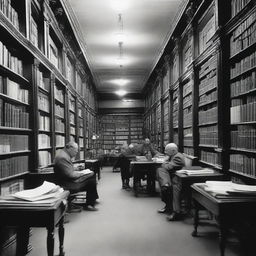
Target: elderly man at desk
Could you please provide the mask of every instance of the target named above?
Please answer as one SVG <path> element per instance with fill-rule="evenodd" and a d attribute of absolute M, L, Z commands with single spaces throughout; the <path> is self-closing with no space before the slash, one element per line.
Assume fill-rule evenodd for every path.
<path fill-rule="evenodd" d="M 86 203 L 84 206 L 84 210 L 94 211 L 98 209 L 94 205 L 98 196 L 96 184 L 96 178 L 93 172 L 86 174 L 85 172 L 81 171 L 79 167 L 74 167 L 72 162 L 72 158 L 75 157 L 78 152 L 78 144 L 74 142 L 70 142 L 66 144 L 64 149 L 58 151 L 56 156 L 54 160 L 54 171 L 59 185 L 72 192 L 76 192 L 85 191 L 87 192 L 86 199 Z"/>
<path fill-rule="evenodd" d="M 173 143 L 168 143 L 165 148 L 166 159 L 160 168 L 157 169 L 157 178 L 161 191 L 161 198 L 165 205 L 163 208 L 158 210 L 159 213 L 167 213 L 172 214 L 166 218 L 167 220 L 172 221 L 180 219 L 180 203 L 177 197 L 173 198 L 173 176 L 175 172 L 185 166 L 185 162 L 183 154 L 178 152 L 177 144 Z"/>
<path fill-rule="evenodd" d="M 131 144 L 127 147 L 122 147 L 121 149 L 121 153 L 118 158 L 113 167 L 113 170 L 120 167 L 122 184 L 122 189 L 130 189 L 130 187 L 129 183 L 131 175 L 130 170 L 130 160 L 136 157 L 137 153 L 136 149 L 133 144 Z"/>

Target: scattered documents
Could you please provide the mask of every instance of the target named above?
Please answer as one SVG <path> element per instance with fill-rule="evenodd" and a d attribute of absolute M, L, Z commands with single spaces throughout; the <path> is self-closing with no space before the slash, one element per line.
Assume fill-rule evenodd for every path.
<path fill-rule="evenodd" d="M 136 156 L 136 161 L 141 162 L 147 161 L 149 160 L 145 157 L 147 156 Z"/>
<path fill-rule="evenodd" d="M 94 172 L 89 169 L 82 169 L 84 170 L 79 171 L 84 174 L 89 174 Z"/>
<path fill-rule="evenodd" d="M 200 175 L 213 174 L 214 172 L 214 170 L 209 168 L 202 168 L 198 166 L 198 167 L 195 166 L 196 167 L 192 168 L 193 166 L 190 166 L 192 167 L 182 169 L 177 171 L 176 172 L 176 173 L 180 173 L 185 174 L 189 176 Z"/>
<path fill-rule="evenodd" d="M 206 183 L 205 190 L 216 194 L 231 195 L 256 195 L 256 186 L 254 185 L 247 185 L 234 183 L 231 181 L 206 181 Z"/>
<path fill-rule="evenodd" d="M 63 192 L 63 189 L 59 186 L 55 184 L 50 182 L 44 181 L 44 183 L 40 186 L 36 188 L 32 189 L 29 189 L 17 192 L 12 195 L 13 197 L 28 201 L 35 201 L 47 199 L 51 198 L 55 198 Z"/>

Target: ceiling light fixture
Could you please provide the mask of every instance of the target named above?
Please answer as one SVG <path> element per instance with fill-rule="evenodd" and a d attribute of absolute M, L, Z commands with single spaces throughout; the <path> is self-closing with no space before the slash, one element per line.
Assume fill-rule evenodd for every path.
<path fill-rule="evenodd" d="M 118 94 L 116 95 L 123 96 L 127 94 L 127 91 L 123 90 L 119 90 L 114 93 Z"/>
<path fill-rule="evenodd" d="M 122 0 L 112 0 L 111 3 L 112 8 L 117 11 L 120 12 L 124 11 L 125 10 L 129 7 L 128 1 Z"/>

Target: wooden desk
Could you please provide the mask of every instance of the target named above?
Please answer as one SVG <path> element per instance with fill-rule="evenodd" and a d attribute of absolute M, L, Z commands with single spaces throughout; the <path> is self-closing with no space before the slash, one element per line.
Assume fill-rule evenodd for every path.
<path fill-rule="evenodd" d="M 133 186 L 134 194 L 137 198 L 139 188 L 140 176 L 141 172 L 146 173 L 147 177 L 147 190 L 150 194 L 154 194 L 155 192 L 155 184 L 156 168 L 160 166 L 161 166 L 162 163 L 160 163 L 152 161 L 131 161 L 130 164 L 130 169 L 133 176 Z"/>
<path fill-rule="evenodd" d="M 28 203 L 21 205 L 12 205 L 0 204 L 0 226 L 9 226 L 18 227 L 17 236 L 17 241 L 16 256 L 22 256 L 27 254 L 27 248 L 29 240 L 29 227 L 46 227 L 48 232 L 47 239 L 47 248 L 48 256 L 54 256 L 54 230 L 56 225 L 60 226 L 59 227 L 59 246 L 60 256 L 65 256 L 63 243 L 64 241 L 64 215 L 66 211 L 67 205 L 66 200 L 70 192 L 65 191 L 50 205 L 40 205 Z"/>
<path fill-rule="evenodd" d="M 214 171 L 214 173 L 209 174 L 195 175 L 191 175 L 189 176 L 183 173 L 178 173 L 177 171 L 174 175 L 175 182 L 178 184 L 177 189 L 178 189 L 182 199 L 183 200 L 185 201 L 185 207 L 184 211 L 188 213 L 191 209 L 191 200 L 192 202 L 191 193 L 191 185 L 194 183 L 203 183 L 208 180 L 223 180 L 225 176 L 221 173 L 216 171 Z"/>
<path fill-rule="evenodd" d="M 97 174 L 99 180 L 101 178 L 100 167 L 100 161 L 97 159 L 86 159 L 85 162 L 85 168 L 88 168 L 95 172 L 95 174 Z"/>
<path fill-rule="evenodd" d="M 224 256 L 224 254 L 228 229 L 238 221 L 248 218 L 256 218 L 256 197 L 246 197 L 224 196 L 220 198 L 216 198 L 213 194 L 204 190 L 205 184 L 199 183 L 191 185 L 192 191 L 192 197 L 194 201 L 195 205 L 194 226 L 194 230 L 191 236 L 197 236 L 197 230 L 199 222 L 199 216 L 198 218 L 199 211 L 202 206 L 208 210 L 214 215 L 216 216 L 219 224 L 219 239 L 220 255 Z"/>

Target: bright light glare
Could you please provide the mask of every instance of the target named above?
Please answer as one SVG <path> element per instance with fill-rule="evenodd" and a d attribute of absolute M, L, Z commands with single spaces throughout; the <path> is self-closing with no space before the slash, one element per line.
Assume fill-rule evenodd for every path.
<path fill-rule="evenodd" d="M 115 79 L 113 82 L 118 85 L 123 86 L 127 84 L 128 82 L 128 80 L 127 79 L 119 78 L 120 79 Z"/>
<path fill-rule="evenodd" d="M 123 33 L 116 33 L 115 36 L 118 44 L 119 43 L 124 43 L 125 39 L 126 39 L 126 35 Z"/>
<path fill-rule="evenodd" d="M 117 11 L 120 12 L 121 12 L 127 9 L 128 7 L 128 1 L 126 0 L 112 0 L 111 3 L 112 8 Z"/>
<path fill-rule="evenodd" d="M 127 63 L 127 59 L 123 57 L 118 57 L 117 60 L 116 59 L 118 65 L 120 66 L 121 65 L 122 66 L 126 64 Z"/>
<path fill-rule="evenodd" d="M 128 93 L 124 90 L 119 90 L 115 92 L 116 94 L 120 96 L 123 96 Z"/>

